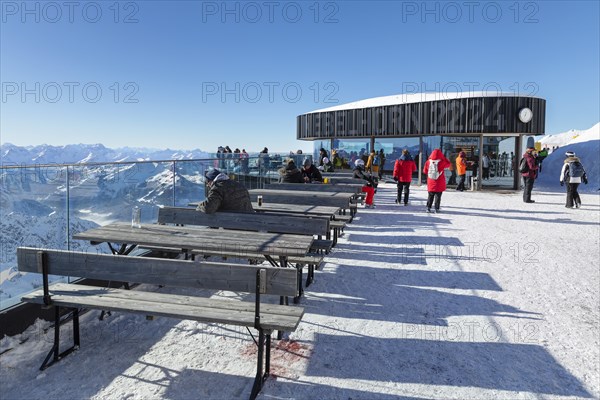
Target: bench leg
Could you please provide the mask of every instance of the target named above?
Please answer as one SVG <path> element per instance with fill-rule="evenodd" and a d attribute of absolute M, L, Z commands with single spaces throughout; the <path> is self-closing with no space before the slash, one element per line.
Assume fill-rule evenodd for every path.
<path fill-rule="evenodd" d="M 270 374 L 270 358 L 271 336 L 271 332 L 259 328 L 258 352 L 257 365 L 257 370 L 250 398 L 250 400 L 254 400 L 262 388 L 264 382 Z"/>
<path fill-rule="evenodd" d="M 303 264 L 296 264 L 297 273 L 298 277 L 297 282 L 298 280 L 298 296 L 294 297 L 293 301 L 295 304 L 299 303 L 300 299 L 302 296 L 304 292 L 302 281 L 303 269 Z"/>
<path fill-rule="evenodd" d="M 312 264 L 310 264 L 309 263 L 308 268 L 307 278 L 305 286 L 307 289 L 314 280 L 314 267 L 316 267 Z"/>
<path fill-rule="evenodd" d="M 73 322 L 73 329 L 74 345 L 70 348 L 61 353 L 59 349 L 60 339 L 60 307 L 54 306 L 55 311 L 54 334 L 54 342 L 52 348 L 46 357 L 39 370 L 44 370 L 59 361 L 72 352 L 80 347 L 79 324 L 79 312 L 77 308 L 74 309 L 72 318 Z"/>
<path fill-rule="evenodd" d="M 280 305 L 289 305 L 288 302 L 288 297 L 286 296 L 280 296 Z M 280 340 L 283 338 L 283 331 L 277 331 L 277 339 Z"/>

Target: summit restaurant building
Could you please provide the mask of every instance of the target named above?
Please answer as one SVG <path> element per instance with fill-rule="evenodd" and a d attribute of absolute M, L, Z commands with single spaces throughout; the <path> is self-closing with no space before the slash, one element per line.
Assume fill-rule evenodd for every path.
<path fill-rule="evenodd" d="M 338 156 L 336 168 L 351 168 L 355 159 L 363 157 L 373 149 L 378 152 L 383 149 L 385 156 L 384 173 L 391 173 L 395 161 L 404 149 L 408 149 L 417 163 L 418 173 L 414 174 L 419 183 L 425 180 L 422 174 L 423 163 L 435 148 L 440 148 L 453 165 L 458 152 L 463 151 L 467 154 L 468 166 L 468 182 L 473 182 L 477 191 L 483 188 L 516 189 L 520 186 L 520 175 L 517 170 L 527 137 L 545 134 L 545 99 L 523 95 L 474 92 L 406 94 L 367 99 L 310 112 L 297 116 L 297 140 L 313 140 L 315 157 L 322 147 L 330 154 L 334 149 Z M 455 174 L 453 168 L 445 172 L 450 185 L 454 184 Z"/>

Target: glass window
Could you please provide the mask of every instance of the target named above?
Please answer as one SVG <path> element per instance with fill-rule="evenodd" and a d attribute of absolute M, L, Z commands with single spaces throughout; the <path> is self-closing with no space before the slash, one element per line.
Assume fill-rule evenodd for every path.
<path fill-rule="evenodd" d="M 328 156 L 331 156 L 331 150 L 332 148 L 331 143 L 331 139 L 325 139 L 321 140 L 318 140 L 314 141 L 313 160 L 315 162 L 315 166 L 319 164 L 320 157 L 319 156 L 320 149 L 322 148 L 326 150 Z"/>
<path fill-rule="evenodd" d="M 334 139 L 333 143 L 334 143 L 333 147 L 336 151 L 337 156 L 334 160 L 334 165 L 338 168 L 353 168 L 355 160 L 369 154 L 370 148 L 370 138 L 363 138 L 361 139 Z"/>
<path fill-rule="evenodd" d="M 376 138 L 374 148 L 378 152 L 383 148 L 385 156 L 385 161 L 383 165 L 383 171 L 393 171 L 395 161 L 401 156 L 403 150 L 407 149 L 415 161 L 419 153 L 419 137 L 409 137 L 405 138 Z"/>
<path fill-rule="evenodd" d="M 489 187 L 497 187 L 514 188 L 514 174 L 517 158 L 515 152 L 515 147 L 517 143 L 517 137 L 484 136 L 483 140 L 482 171 L 482 185 Z"/>
<path fill-rule="evenodd" d="M 466 152 L 467 168 L 467 176 L 466 180 L 469 184 L 471 176 L 476 176 L 478 170 L 479 156 L 479 136 L 430 136 L 423 138 L 423 156 L 425 161 L 428 158 L 433 150 L 437 148 L 441 149 L 444 155 L 451 162 L 451 168 L 445 171 L 448 181 L 448 185 L 456 185 L 455 163 L 458 153 L 462 151 Z M 423 182 L 426 182 L 426 178 L 424 175 Z"/>
<path fill-rule="evenodd" d="M 24 168 L 1 167 L 0 172 L 0 183 L 2 191 L 0 214 L 0 310 L 18 304 L 22 296 L 42 286 L 42 274 L 19 272 L 17 265 L 17 247 L 23 246 L 38 248 L 68 249 L 68 235 L 67 224 L 69 220 L 68 213 L 66 184 L 67 180 L 67 168 L 63 166 L 32 166 Z M 84 221 L 71 219 L 71 230 L 81 227 L 88 227 Z M 66 281 L 66 277 L 50 276 L 49 282 Z"/>

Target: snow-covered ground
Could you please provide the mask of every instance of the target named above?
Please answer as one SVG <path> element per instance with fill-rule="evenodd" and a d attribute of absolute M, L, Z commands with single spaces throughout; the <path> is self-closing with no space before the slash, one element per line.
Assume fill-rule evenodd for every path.
<path fill-rule="evenodd" d="M 593 194 L 582 194 L 583 209 L 565 209 L 563 193 L 533 191 L 534 204 L 523 204 L 520 193 L 466 192 L 447 191 L 442 197 L 442 214 L 424 213 L 425 189 L 413 188 L 411 206 L 403 207 L 393 204 L 395 186 L 381 184 L 374 210 L 360 210 L 302 300 L 306 313 L 297 331 L 281 342 L 275 341 L 272 357 L 272 374 L 258 399 L 532 399 L 600 397 L 600 271 L 600 196 Z M 249 397 L 255 369 L 255 347 L 246 330 L 164 318 L 150 320 L 117 312 L 102 322 L 95 311 L 83 315 L 82 348 L 42 373 L 38 369 L 52 341 L 52 332 L 43 330 L 48 322 L 41 322 L 22 335 L 2 340 L 0 351 L 13 348 L 0 356 L 1 399 L 226 399 Z M 229 292 L 204 291 L 205 296 L 239 298 L 246 296 Z"/>

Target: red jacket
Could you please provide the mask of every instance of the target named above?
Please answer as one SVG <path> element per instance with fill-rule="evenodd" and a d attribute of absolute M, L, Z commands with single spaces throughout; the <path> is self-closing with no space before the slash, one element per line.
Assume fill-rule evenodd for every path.
<path fill-rule="evenodd" d="M 438 179 L 434 180 L 428 177 L 427 180 L 427 188 L 429 192 L 442 192 L 446 190 L 446 178 L 443 170 L 450 167 L 450 162 L 443 154 L 440 149 L 435 149 L 430 156 L 426 162 L 424 166 L 423 173 L 428 175 L 429 170 L 430 160 L 440 160 L 438 164 L 438 170 L 442 172 L 439 176 Z"/>
<path fill-rule="evenodd" d="M 411 182 L 413 172 L 417 170 L 415 162 L 411 159 L 397 159 L 395 163 L 393 173 L 393 177 L 397 177 L 399 182 Z"/>
<path fill-rule="evenodd" d="M 526 152 L 523 156 L 523 158 L 525 158 L 529 168 L 529 171 L 525 173 L 522 173 L 522 176 L 528 178 L 536 179 L 537 175 L 538 166 L 535 158 L 530 152 Z"/>

